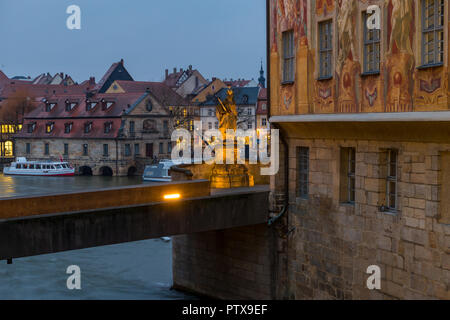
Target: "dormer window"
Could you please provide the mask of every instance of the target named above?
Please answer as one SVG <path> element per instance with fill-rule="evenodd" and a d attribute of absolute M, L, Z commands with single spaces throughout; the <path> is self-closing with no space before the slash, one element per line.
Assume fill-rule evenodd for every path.
<path fill-rule="evenodd" d="M 70 133 L 72 129 L 73 123 L 66 123 L 65 126 L 65 132 L 66 134 Z"/>
<path fill-rule="evenodd" d="M 247 104 L 249 99 L 248 95 L 244 95 L 243 98 L 243 104 Z"/>
<path fill-rule="evenodd" d="M 101 100 L 102 104 L 102 110 L 108 110 L 114 103 L 115 102 L 107 101 L 104 99 Z"/>
<path fill-rule="evenodd" d="M 85 124 L 84 131 L 86 133 L 90 133 L 92 129 L 92 122 L 89 122 Z"/>
<path fill-rule="evenodd" d="M 48 102 L 47 100 L 46 105 L 46 112 L 49 112 L 53 110 L 57 104 L 57 103 Z"/>
<path fill-rule="evenodd" d="M 66 108 L 65 108 L 67 112 L 69 112 L 73 110 L 74 110 L 77 105 L 77 103 L 75 102 L 71 102 L 68 100 L 65 101 Z"/>
<path fill-rule="evenodd" d="M 110 133 L 112 129 L 112 124 L 114 123 L 110 122 L 106 122 L 104 125 L 104 133 Z"/>
<path fill-rule="evenodd" d="M 49 122 L 51 123 L 47 123 L 46 126 L 46 133 L 51 133 L 53 131 L 54 127 L 54 122 Z"/>
<path fill-rule="evenodd" d="M 96 107 L 97 103 L 98 102 L 93 102 L 89 100 L 87 100 L 86 103 L 86 111 L 88 111 L 92 110 Z"/>
<path fill-rule="evenodd" d="M 33 123 L 28 124 L 28 133 L 33 133 L 36 127 L 36 123 L 35 122 Z"/>

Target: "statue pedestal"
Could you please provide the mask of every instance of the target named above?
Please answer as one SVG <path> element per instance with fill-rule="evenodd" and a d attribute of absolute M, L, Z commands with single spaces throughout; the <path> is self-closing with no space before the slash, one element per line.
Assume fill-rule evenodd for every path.
<path fill-rule="evenodd" d="M 252 175 L 248 173 L 248 168 L 243 164 L 237 164 L 237 147 L 236 142 L 233 147 L 234 149 L 234 160 L 235 164 L 226 164 L 225 149 L 222 156 L 224 164 L 215 164 L 212 170 L 210 178 L 211 188 L 215 189 L 232 188 L 245 187 L 249 187 L 254 186 L 254 179 Z"/>

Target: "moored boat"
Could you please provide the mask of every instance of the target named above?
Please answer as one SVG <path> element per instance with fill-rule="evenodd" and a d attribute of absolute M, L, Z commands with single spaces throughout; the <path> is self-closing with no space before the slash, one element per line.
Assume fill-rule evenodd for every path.
<path fill-rule="evenodd" d="M 18 157 L 15 162 L 11 163 L 10 167 L 5 167 L 3 171 L 4 175 L 11 175 L 34 176 L 74 176 L 76 170 L 70 166 L 67 162 L 56 162 L 34 161 L 29 161 L 23 157 Z"/>
<path fill-rule="evenodd" d="M 170 182 L 173 180 L 172 179 L 169 172 L 170 168 L 176 164 L 176 163 L 170 160 L 162 160 L 156 165 L 152 165 L 146 166 L 144 170 L 143 179 L 144 181 L 163 182 Z"/>

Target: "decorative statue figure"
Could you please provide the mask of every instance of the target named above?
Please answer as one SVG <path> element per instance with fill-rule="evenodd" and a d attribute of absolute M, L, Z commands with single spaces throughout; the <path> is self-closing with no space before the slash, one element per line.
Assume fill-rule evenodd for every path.
<path fill-rule="evenodd" d="M 388 52 L 391 54 L 395 42 L 400 52 L 407 53 L 413 55 L 410 37 L 411 23 L 413 19 L 412 6 L 412 0 L 392 0 L 392 6 L 393 6 L 391 18 L 391 22 L 392 28 Z M 390 0 L 385 0 L 388 6 Z"/>
<path fill-rule="evenodd" d="M 341 72 L 344 64 L 348 56 L 350 51 L 351 51 L 354 58 L 357 53 L 355 50 L 355 46 L 354 39 L 355 28 L 353 20 L 356 15 L 356 1 L 343 1 L 340 8 L 337 20 L 339 40 L 338 67 L 338 72 Z"/>
<path fill-rule="evenodd" d="M 218 99 L 219 103 L 216 108 L 216 116 L 219 121 L 219 129 L 221 133 L 224 140 L 226 139 L 226 130 L 236 130 L 237 126 L 237 117 L 238 117 L 236 105 L 234 98 L 234 94 L 232 90 L 228 88 L 226 97 L 223 102 L 219 97 Z"/>

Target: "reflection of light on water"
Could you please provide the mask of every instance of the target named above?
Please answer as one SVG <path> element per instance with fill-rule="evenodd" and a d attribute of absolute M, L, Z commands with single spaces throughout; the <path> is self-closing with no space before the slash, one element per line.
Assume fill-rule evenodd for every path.
<path fill-rule="evenodd" d="M 6 196 L 11 195 L 16 193 L 16 183 L 13 177 L 9 176 L 4 176 L 3 174 L 1 175 L 0 176 L 0 197 L 2 196 Z"/>
<path fill-rule="evenodd" d="M 133 185 L 138 185 L 143 183 L 142 178 L 138 176 L 134 177 L 100 177 L 102 176 L 86 177 L 79 176 L 71 177 L 49 177 L 27 176 L 6 176 L 0 173 L 0 198 L 19 196 L 32 196 L 49 194 L 87 191 L 95 189 Z"/>

